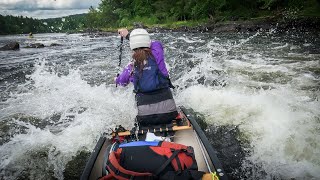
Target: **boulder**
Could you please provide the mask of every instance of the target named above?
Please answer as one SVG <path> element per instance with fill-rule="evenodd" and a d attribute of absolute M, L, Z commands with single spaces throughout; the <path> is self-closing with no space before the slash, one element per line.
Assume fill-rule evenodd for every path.
<path fill-rule="evenodd" d="M 146 26 L 141 22 L 134 22 L 133 24 L 134 28 L 141 28 L 145 29 L 148 27 Z"/>
<path fill-rule="evenodd" d="M 44 48 L 45 47 L 44 44 L 40 43 L 33 43 L 35 44 L 30 44 L 27 46 L 25 47 L 28 48 Z"/>
<path fill-rule="evenodd" d="M 101 30 L 96 28 L 88 28 L 81 31 L 83 33 L 88 33 L 89 34 L 101 32 Z"/>
<path fill-rule="evenodd" d="M 228 32 L 232 33 L 233 32 L 237 32 L 239 31 L 239 27 L 238 24 L 234 23 L 230 22 L 232 23 L 217 23 L 214 29 L 214 32 L 220 33 L 221 32 Z"/>
<path fill-rule="evenodd" d="M 7 44 L 4 46 L 0 48 L 0 50 L 4 51 L 5 50 L 19 50 L 20 46 L 18 42 L 12 42 L 8 44 Z"/>
<path fill-rule="evenodd" d="M 50 46 L 50 47 L 55 46 L 62 46 L 62 44 L 54 43 L 53 42 Z"/>

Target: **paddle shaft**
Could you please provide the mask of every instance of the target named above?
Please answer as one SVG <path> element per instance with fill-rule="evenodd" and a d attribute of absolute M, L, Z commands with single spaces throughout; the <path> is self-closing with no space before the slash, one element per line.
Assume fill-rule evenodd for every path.
<path fill-rule="evenodd" d="M 120 74 L 119 73 L 121 65 L 122 57 L 123 43 L 123 38 L 121 35 L 120 44 L 120 51 L 119 58 L 119 62 L 118 66 L 119 70 L 117 74 L 117 78 Z M 117 88 L 117 83 L 116 86 Z"/>
<path fill-rule="evenodd" d="M 175 126 L 171 128 L 162 128 L 143 130 L 139 130 L 138 134 L 144 134 L 148 132 L 153 132 L 151 133 L 160 132 L 164 132 L 172 130 L 171 131 L 185 130 L 193 128 L 190 126 Z M 117 132 L 118 136 L 127 136 L 135 134 L 135 132 L 127 131 L 123 132 Z M 115 136 L 116 134 L 117 133 L 112 133 L 112 136 Z"/>

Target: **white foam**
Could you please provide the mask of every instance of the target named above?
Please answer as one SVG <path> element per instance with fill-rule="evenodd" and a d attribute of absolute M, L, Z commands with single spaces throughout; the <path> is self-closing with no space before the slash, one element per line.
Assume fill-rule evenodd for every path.
<path fill-rule="evenodd" d="M 71 70 L 67 76 L 62 76 L 46 71 L 45 61 L 36 67 L 36 71 L 30 76 L 34 89 L 26 93 L 17 94 L 15 98 L 11 98 L 9 101 L 10 106 L 1 110 L 2 114 L 7 116 L 20 113 L 29 116 L 41 119 L 47 118 L 57 113 L 63 113 L 59 121 L 65 126 L 59 126 L 59 133 L 53 134 L 50 130 L 55 128 L 49 125 L 42 129 L 37 128 L 29 124 L 21 125 L 27 128 L 27 134 L 17 134 L 6 144 L 0 147 L 1 157 L 0 169 L 4 169 L 9 163 L 18 165 L 20 159 L 25 155 L 25 150 L 36 151 L 41 147 L 47 147 L 50 149 L 49 154 L 49 165 L 53 165 L 55 176 L 59 179 L 63 179 L 63 171 L 67 162 L 79 151 L 84 150 L 92 150 L 97 140 L 103 132 L 108 132 L 114 128 L 116 124 L 122 124 L 125 128 L 133 127 L 133 122 L 136 112 L 133 93 L 125 88 L 115 88 L 115 86 L 90 86 L 86 81 L 82 80 L 80 75 L 79 70 Z M 74 120 L 65 122 L 63 118 L 70 114 L 74 116 Z M 86 108 L 85 112 L 79 113 L 70 111 L 70 109 L 79 109 Z"/>
<path fill-rule="evenodd" d="M 267 178 L 272 179 L 275 177 L 282 179 L 296 179 L 301 178 L 320 179 L 320 146 L 319 142 L 320 136 L 320 124 L 319 120 L 320 114 L 319 108 L 320 102 L 316 99 L 320 97 L 319 92 L 306 91 L 301 89 L 301 87 L 308 86 L 317 86 L 317 78 L 309 73 L 300 73 L 297 68 L 302 69 L 315 66 L 318 61 L 312 61 L 312 56 L 309 61 L 304 61 L 293 63 L 270 64 L 269 62 L 276 61 L 283 62 L 282 58 L 275 58 L 266 56 L 261 52 L 240 51 L 234 56 L 229 55 L 229 52 L 236 52 L 241 46 L 260 35 L 255 33 L 254 35 L 246 39 L 235 45 L 229 41 L 222 42 L 214 39 L 207 43 L 207 48 L 210 52 L 205 55 L 199 56 L 196 60 L 201 62 L 193 69 L 189 70 L 174 83 L 186 85 L 189 84 L 186 88 L 179 89 L 176 93 L 176 97 L 177 103 L 191 108 L 204 115 L 208 123 L 213 123 L 218 126 L 225 125 L 230 125 L 239 126 L 240 131 L 244 139 L 249 140 L 252 154 L 245 158 L 256 165 L 261 165 L 262 170 L 267 173 Z M 223 88 L 219 87 L 211 87 L 207 85 L 197 85 L 196 79 L 202 76 L 210 77 L 210 67 L 215 70 L 219 69 L 228 73 L 224 79 L 228 81 L 227 86 Z M 251 75 L 242 74 L 241 71 L 246 71 L 257 75 L 257 73 L 282 73 L 281 77 L 288 78 L 288 83 L 284 84 L 280 84 L 275 81 L 269 82 L 255 82 L 249 78 Z M 289 47 L 288 43 L 282 43 L 272 42 L 272 44 L 282 45 L 272 49 L 281 51 L 281 49 Z M 289 53 L 288 55 L 294 57 L 309 57 L 308 55 L 297 53 Z M 250 88 L 251 85 L 258 87 L 261 86 L 267 86 L 274 87 L 267 90 Z M 253 167 L 244 160 L 241 168 L 246 169 L 247 166 Z M 253 179 L 257 179 L 261 178 L 258 172 L 253 172 Z"/>
<path fill-rule="evenodd" d="M 261 163 L 266 172 L 286 179 L 307 177 L 308 176 L 320 178 L 318 173 L 320 169 L 319 157 L 320 153 L 320 145 L 318 141 L 320 137 L 319 131 L 320 125 L 316 117 L 320 116 L 317 107 L 320 107 L 320 103 L 316 101 L 310 101 L 310 98 L 296 92 L 285 89 L 268 90 L 268 91 L 261 90 L 253 93 L 243 92 L 239 92 L 239 89 L 217 89 L 201 86 L 193 86 L 182 91 L 178 96 L 179 104 L 187 105 L 197 111 L 204 114 L 208 122 L 218 125 L 238 125 L 242 133 L 246 134 L 251 143 L 252 155 L 246 158 L 257 164 Z"/>

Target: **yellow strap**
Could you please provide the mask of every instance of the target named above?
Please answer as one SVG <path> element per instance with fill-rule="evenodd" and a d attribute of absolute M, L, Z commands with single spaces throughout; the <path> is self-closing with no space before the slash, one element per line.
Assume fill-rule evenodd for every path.
<path fill-rule="evenodd" d="M 216 172 L 213 173 L 212 171 L 211 173 L 207 173 L 203 175 L 202 180 L 219 180 L 219 178 L 216 173 Z"/>
<path fill-rule="evenodd" d="M 212 180 L 219 180 L 219 178 L 216 173 L 217 172 L 212 173 L 214 172 L 211 172 L 212 178 Z"/>

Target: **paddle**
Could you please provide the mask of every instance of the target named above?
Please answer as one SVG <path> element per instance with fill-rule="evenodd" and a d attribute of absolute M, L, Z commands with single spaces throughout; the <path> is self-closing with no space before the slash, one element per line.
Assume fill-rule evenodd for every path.
<path fill-rule="evenodd" d="M 114 137 L 118 135 L 119 136 L 127 136 L 137 134 L 142 135 L 140 134 L 145 134 L 149 132 L 155 133 L 159 132 L 163 132 L 176 131 L 183 130 L 192 129 L 189 119 L 188 121 L 187 119 L 186 124 L 182 125 L 177 125 L 177 124 L 174 120 L 173 122 L 173 126 L 167 127 L 151 127 L 147 129 L 142 129 L 136 130 L 135 128 L 130 131 L 131 130 L 127 130 L 121 129 L 121 131 L 112 132 L 111 136 L 112 135 Z"/>
<path fill-rule="evenodd" d="M 117 78 L 119 76 L 119 72 L 121 67 L 122 56 L 123 42 L 123 37 L 121 36 L 120 44 L 120 48 L 119 61 L 118 67 L 119 69 L 117 74 Z M 116 82 L 116 86 L 117 88 L 117 84 Z"/>

